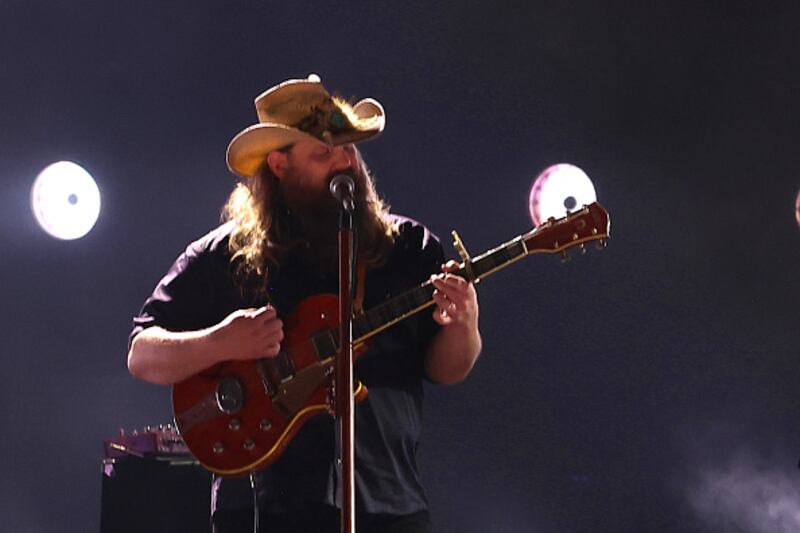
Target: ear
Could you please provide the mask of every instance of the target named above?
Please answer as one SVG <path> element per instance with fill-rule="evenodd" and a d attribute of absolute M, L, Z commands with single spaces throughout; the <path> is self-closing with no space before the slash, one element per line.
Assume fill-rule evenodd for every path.
<path fill-rule="evenodd" d="M 280 151 L 275 150 L 267 154 L 266 160 L 269 167 L 273 174 L 280 179 L 285 176 L 288 166 L 288 154 Z"/>

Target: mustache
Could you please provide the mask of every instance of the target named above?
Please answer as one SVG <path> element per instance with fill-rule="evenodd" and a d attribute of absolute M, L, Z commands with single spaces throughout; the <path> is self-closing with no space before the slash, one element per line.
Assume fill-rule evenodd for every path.
<path fill-rule="evenodd" d="M 363 174 L 355 169 L 350 169 L 343 171 L 337 171 L 328 175 L 326 179 L 329 189 L 332 181 L 338 176 L 346 176 L 352 179 L 354 187 L 354 193 L 363 192 L 366 185 L 366 179 Z"/>
<path fill-rule="evenodd" d="M 346 171 L 331 172 L 318 186 L 310 188 L 306 185 L 299 185 L 311 181 L 303 179 L 302 175 L 296 176 L 292 179 L 277 180 L 274 195 L 274 201 L 273 208 L 303 217 L 308 216 L 315 218 L 323 217 L 327 215 L 337 217 L 341 206 L 340 202 L 333 194 L 330 189 L 330 184 L 334 177 L 341 175 L 346 175 L 352 179 L 354 187 L 353 200 L 356 213 L 367 211 L 370 194 L 370 184 L 367 177 L 353 168 Z"/>

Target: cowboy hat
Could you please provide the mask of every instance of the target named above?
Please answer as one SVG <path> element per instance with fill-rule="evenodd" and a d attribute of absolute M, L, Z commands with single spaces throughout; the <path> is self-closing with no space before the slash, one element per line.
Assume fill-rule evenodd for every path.
<path fill-rule="evenodd" d="M 379 134 L 385 127 L 385 113 L 380 103 L 370 98 L 364 99 L 351 106 L 344 100 L 331 96 L 322 84 L 319 77 L 312 74 L 306 79 L 295 79 L 286 81 L 267 90 L 256 98 L 255 102 L 259 123 L 244 129 L 232 139 L 227 150 L 227 164 L 232 172 L 243 177 L 253 176 L 269 153 L 302 140 L 314 139 L 332 145 L 338 145 L 359 142 Z"/>

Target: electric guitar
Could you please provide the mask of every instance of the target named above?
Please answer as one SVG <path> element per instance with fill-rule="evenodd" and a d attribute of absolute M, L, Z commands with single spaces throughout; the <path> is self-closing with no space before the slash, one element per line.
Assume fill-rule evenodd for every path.
<path fill-rule="evenodd" d="M 176 424 L 189 450 L 206 469 L 221 476 L 237 476 L 265 468 L 280 456 L 304 422 L 310 417 L 328 411 L 329 384 L 338 347 L 338 296 L 322 294 L 310 297 L 299 304 L 284 321 L 284 338 L 279 356 L 255 360 L 222 362 L 175 385 L 172 392 L 173 410 Z M 470 260 L 454 231 L 456 245 L 464 260 L 454 273 L 474 283 L 530 254 L 542 253 L 566 255 L 568 247 L 583 247 L 586 242 L 595 241 L 604 247 L 610 231 L 610 220 L 607 212 L 595 202 L 561 219 L 550 219 L 538 227 Z M 368 339 L 403 319 L 434 305 L 432 284 L 428 281 L 387 301 L 353 318 L 354 355 L 364 351 Z M 366 397 L 366 388 L 357 381 L 354 385 L 355 401 Z"/>

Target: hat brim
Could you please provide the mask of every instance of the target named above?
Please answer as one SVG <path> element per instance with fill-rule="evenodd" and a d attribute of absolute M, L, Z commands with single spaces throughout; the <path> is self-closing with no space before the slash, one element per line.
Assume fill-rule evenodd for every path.
<path fill-rule="evenodd" d="M 271 152 L 303 140 L 323 141 L 298 129 L 278 123 L 259 123 L 243 130 L 233 138 L 228 147 L 226 156 L 229 169 L 235 174 L 241 177 L 249 177 L 254 175 L 263 163 L 267 155 Z M 356 104 L 353 108 L 357 115 L 364 118 L 373 117 L 377 119 L 373 124 L 373 128 L 364 130 L 352 130 L 334 135 L 330 140 L 330 144 L 335 145 L 354 143 L 364 141 L 381 133 L 385 125 L 385 116 L 383 108 L 378 102 L 372 99 L 364 99 Z"/>

